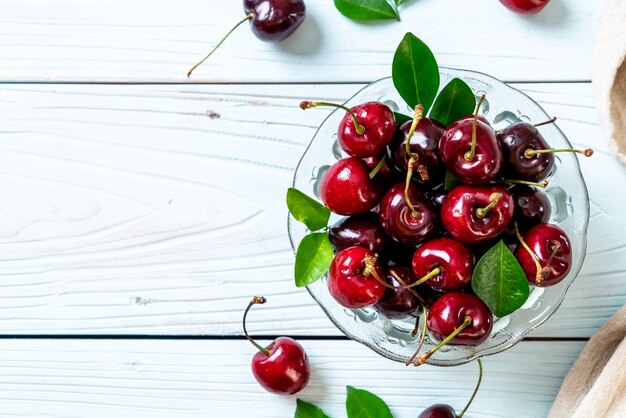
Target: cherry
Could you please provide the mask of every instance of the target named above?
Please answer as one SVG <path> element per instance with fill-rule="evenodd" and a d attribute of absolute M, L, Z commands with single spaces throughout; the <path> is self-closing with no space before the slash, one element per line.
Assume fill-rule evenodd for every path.
<path fill-rule="evenodd" d="M 426 282 L 427 285 L 436 290 L 448 292 L 458 290 L 466 286 L 471 280 L 473 269 L 473 256 L 471 251 L 463 244 L 453 239 L 445 237 L 436 238 L 425 243 L 416 250 L 412 260 L 413 274 L 417 277 L 424 277 L 432 275 Z"/>
<path fill-rule="evenodd" d="M 524 234 L 523 238 L 517 234 L 521 244 L 516 250 L 515 255 L 526 275 L 530 284 L 540 287 L 545 287 L 555 285 L 564 279 L 571 269 L 572 259 L 571 244 L 565 232 L 557 226 L 545 223 L 534 226 Z"/>
<path fill-rule="evenodd" d="M 546 195 L 535 188 L 526 186 L 515 186 L 510 189 L 513 196 L 515 208 L 515 217 L 521 228 L 527 228 L 541 223 L 545 223 L 550 219 L 551 211 L 550 201 Z"/>
<path fill-rule="evenodd" d="M 385 292 L 382 269 L 379 264 L 374 253 L 362 247 L 354 246 L 343 250 L 336 254 L 330 265 L 328 276 L 328 287 L 331 294 L 338 303 L 347 308 L 358 309 L 372 306 L 381 300 Z"/>
<path fill-rule="evenodd" d="M 433 191 L 429 193 L 430 198 L 433 203 L 437 208 L 441 208 L 446 197 L 448 193 L 448 192 L 442 189 L 438 189 Z"/>
<path fill-rule="evenodd" d="M 426 241 L 436 233 L 437 219 L 436 210 L 432 203 L 424 194 L 420 192 L 415 184 L 411 182 L 408 186 L 403 183 L 399 183 L 393 186 L 386 192 L 381 201 L 379 211 L 379 217 L 381 225 L 385 232 L 399 242 L 406 245 L 415 245 Z"/>
<path fill-rule="evenodd" d="M 439 144 L 438 153 L 444 164 L 461 183 L 468 184 L 484 184 L 496 177 L 502 167 L 503 161 L 501 148 L 493 128 L 478 119 L 478 111 L 484 99 L 484 95 L 477 107 L 476 114 L 473 119 L 461 119 L 455 122 L 445 130 Z"/>
<path fill-rule="evenodd" d="M 310 377 L 310 368 L 308 358 L 302 346 L 292 338 L 286 337 L 278 337 L 265 348 L 261 346 L 249 336 L 246 327 L 246 319 L 248 312 L 253 305 L 266 303 L 266 298 L 255 296 L 248 305 L 243 316 L 243 329 L 247 339 L 259 350 L 252 358 L 251 366 L 254 377 L 263 388 L 273 393 L 285 395 L 295 394 L 306 386 Z"/>
<path fill-rule="evenodd" d="M 340 215 L 354 215 L 364 213 L 368 211 L 377 205 L 384 192 L 381 182 L 376 179 L 371 179 L 369 175 L 370 171 L 366 163 L 361 159 L 354 157 L 349 157 L 338 161 L 327 170 L 322 179 L 320 186 L 320 197 L 323 203 L 332 211 Z"/>
<path fill-rule="evenodd" d="M 379 223 L 378 214 L 371 212 L 370 212 L 341 219 L 331 227 L 329 229 L 329 238 L 335 250 L 340 251 L 349 247 L 356 246 L 364 247 L 375 253 L 381 253 L 387 244 L 389 239 Z"/>
<path fill-rule="evenodd" d="M 591 156 L 594 152 L 589 149 L 585 150 L 563 149 L 555 150 L 551 149 L 547 142 L 536 127 L 543 124 L 535 125 L 520 122 L 512 124 L 500 131 L 497 136 L 502 148 L 505 161 L 504 174 L 508 177 L 525 181 L 536 182 L 542 181 L 550 175 L 555 161 L 554 153 L 561 152 L 573 152 L 582 154 L 586 156 Z M 552 119 L 549 123 L 553 122 L 556 119 Z"/>
<path fill-rule="evenodd" d="M 535 14 L 540 12 L 549 2 L 549 0 L 500 0 L 501 3 L 510 10 L 517 13 L 522 14 Z"/>
<path fill-rule="evenodd" d="M 246 16 L 231 29 L 227 33 L 207 55 L 189 70 L 187 76 L 189 77 L 193 71 L 211 56 L 234 31 L 246 21 L 250 21 L 251 25 L 252 31 L 257 38 L 263 41 L 276 42 L 284 40 L 292 34 L 302 23 L 305 17 L 305 5 L 303 0 L 244 0 L 243 5 Z"/>
<path fill-rule="evenodd" d="M 392 164 L 386 153 L 383 153 L 376 156 L 363 158 L 363 160 L 370 169 L 370 177 L 375 178 L 384 183 L 390 185 L 395 183 L 401 179 L 400 174 Z"/>
<path fill-rule="evenodd" d="M 444 171 L 443 165 L 437 153 L 439 141 L 445 129 L 443 125 L 433 119 L 423 118 L 417 124 L 411 137 L 409 147 L 411 154 L 417 156 L 417 164 L 422 166 L 426 171 L 428 178 L 433 179 L 442 178 Z M 392 161 L 399 171 L 406 172 L 408 169 L 408 162 L 411 156 L 407 156 L 407 141 L 413 122 L 408 120 L 397 130 L 393 140 L 389 147 L 389 154 Z M 419 182 L 424 182 L 424 171 L 418 171 L 413 174 L 413 179 Z"/>
<path fill-rule="evenodd" d="M 460 185 L 451 190 L 444 201 L 441 210 L 442 223 L 451 236 L 461 242 L 469 244 L 475 244 L 487 241 L 503 232 L 511 221 L 514 214 L 514 203 L 511 193 L 504 187 L 499 185 L 469 186 Z"/>
<path fill-rule="evenodd" d="M 416 279 L 408 268 L 397 266 L 391 266 L 386 269 L 385 279 L 389 287 L 385 290 L 383 298 L 373 308 L 388 318 L 398 319 L 402 318 L 406 318 L 412 315 L 419 315 L 421 312 L 421 295 L 413 288 L 402 288 L 415 283 Z"/>
<path fill-rule="evenodd" d="M 342 105 L 325 102 L 303 101 L 299 105 L 303 109 L 319 106 L 330 106 L 340 108 L 347 112 L 339 124 L 337 140 L 342 149 L 349 155 L 362 158 L 375 156 L 381 153 L 392 140 L 396 127 L 394 112 L 385 104 L 378 102 L 369 102 L 355 106 L 350 109 Z"/>

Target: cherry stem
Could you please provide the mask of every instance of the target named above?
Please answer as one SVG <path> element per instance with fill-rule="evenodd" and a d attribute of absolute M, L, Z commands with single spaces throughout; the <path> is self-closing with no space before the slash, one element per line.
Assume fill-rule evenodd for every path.
<path fill-rule="evenodd" d="M 426 305 L 422 303 L 423 316 L 424 320 L 419 345 L 414 353 L 405 364 L 407 367 L 411 364 L 417 356 L 421 350 L 425 341 L 426 336 L 427 332 L 427 309 Z M 419 321 L 419 316 L 416 321 L 416 325 L 415 329 L 412 334 L 412 336 L 415 336 Z"/>
<path fill-rule="evenodd" d="M 365 269 L 364 269 L 362 274 L 366 277 L 370 277 L 370 276 L 374 277 L 377 281 L 386 286 L 391 286 L 379 276 L 376 270 L 376 266 L 378 255 L 366 255 L 363 261 L 365 265 Z"/>
<path fill-rule="evenodd" d="M 404 193 L 406 202 L 411 212 L 411 216 L 413 219 L 417 219 L 419 214 L 411 202 L 409 196 L 409 190 L 411 182 L 413 167 L 415 161 L 412 157 L 409 161 Z"/>
<path fill-rule="evenodd" d="M 457 417 L 458 418 L 462 418 L 471 405 L 480 387 L 483 375 L 483 367 L 481 359 L 477 359 L 478 364 L 479 368 L 479 377 L 475 388 L 473 393 L 465 407 Z"/>
<path fill-rule="evenodd" d="M 533 260 L 537 269 L 535 281 L 538 285 L 544 280 L 543 273 L 542 275 L 543 270 L 538 259 L 536 255 L 530 248 L 525 241 L 521 235 L 519 230 L 518 223 L 514 221 L 514 227 L 515 233 L 518 239 L 523 247 L 529 254 Z"/>
<path fill-rule="evenodd" d="M 522 180 L 517 180 L 505 179 L 501 182 L 512 184 L 519 184 L 524 185 L 533 186 L 541 188 L 545 188 L 549 185 L 549 181 L 545 180 L 541 182 L 533 182 Z"/>
<path fill-rule="evenodd" d="M 408 286 L 410 287 L 414 287 L 420 285 L 441 273 L 441 268 L 437 267 L 434 269 L 426 275 L 418 280 L 418 281 Z"/>
<path fill-rule="evenodd" d="M 188 71 L 187 76 L 189 78 L 193 71 L 208 59 L 222 44 L 237 28 L 245 22 L 251 20 L 255 15 L 251 12 L 245 16 L 245 18 L 240 21 L 230 30 L 226 34 L 208 54 L 200 61 L 196 64 Z"/>
<path fill-rule="evenodd" d="M 552 119 L 539 123 L 532 125 L 535 127 L 540 127 L 546 125 L 555 123 L 557 119 L 557 117 L 553 117 Z"/>
<path fill-rule="evenodd" d="M 262 352 L 267 356 L 271 354 L 269 350 L 265 348 L 260 345 L 251 337 L 249 335 L 246 328 L 246 318 L 249 311 L 252 306 L 256 304 L 262 304 L 266 303 L 266 299 L 261 296 L 254 296 L 248 305 L 244 312 L 243 319 L 243 327 L 244 333 L 246 337 L 256 348 Z"/>
<path fill-rule="evenodd" d="M 542 279 L 545 280 L 550 277 L 550 267 L 553 260 L 556 254 L 560 248 L 560 243 L 557 242 L 556 244 L 552 245 L 551 251 L 552 249 L 552 251 L 546 263 L 546 266 L 542 268 L 541 273 Z"/>
<path fill-rule="evenodd" d="M 576 149 L 546 149 L 536 150 L 530 148 L 525 150 L 524 155 L 525 158 L 532 158 L 534 155 L 539 154 L 557 153 L 568 152 L 577 153 L 589 157 L 593 155 L 594 151 L 591 149 L 580 150 Z"/>
<path fill-rule="evenodd" d="M 500 193 L 492 193 L 490 197 L 490 201 L 491 203 L 485 207 L 476 209 L 476 215 L 477 217 L 483 219 L 481 218 L 487 217 L 486 216 L 490 210 L 494 208 L 502 198 L 504 196 Z"/>
<path fill-rule="evenodd" d="M 407 157 L 411 158 L 418 159 L 418 155 L 416 153 L 412 153 L 410 149 L 410 142 L 415 131 L 417 126 L 422 119 L 424 114 L 424 108 L 421 104 L 417 104 L 414 109 L 414 115 L 412 123 L 407 136 L 406 145 L 405 143 Z"/>
<path fill-rule="evenodd" d="M 402 278 L 392 270 L 389 270 L 389 273 L 403 286 L 399 287 L 400 288 L 403 289 L 407 290 L 420 301 L 420 303 L 424 306 L 426 305 L 426 301 L 416 292 L 402 280 Z M 392 286 L 385 282 L 385 286 L 395 289 L 397 289 L 398 287 Z"/>
<path fill-rule="evenodd" d="M 370 171 L 369 176 L 370 180 L 374 178 L 384 165 L 387 159 L 387 154 L 384 154 L 383 156 L 377 165 Z"/>
<path fill-rule="evenodd" d="M 483 94 L 480 99 L 476 108 L 472 128 L 472 141 L 470 150 L 464 155 L 465 160 L 469 161 L 473 161 L 475 157 L 475 152 L 477 137 L 477 128 L 478 114 L 482 104 L 487 96 Z"/>
<path fill-rule="evenodd" d="M 351 117 L 353 121 L 356 133 L 360 135 L 365 134 L 365 127 L 358 121 L 357 117 L 353 111 L 349 108 L 343 105 L 328 102 L 308 101 L 302 101 L 299 106 L 303 110 L 314 107 L 321 106 L 325 106 L 338 108 L 343 110 L 347 112 Z"/>
<path fill-rule="evenodd" d="M 438 344 L 415 361 L 414 365 L 417 367 L 425 363 L 432 355 L 457 336 L 461 332 L 466 328 L 472 324 L 472 318 L 469 316 L 465 316 L 463 323 L 457 328 L 454 331 Z"/>

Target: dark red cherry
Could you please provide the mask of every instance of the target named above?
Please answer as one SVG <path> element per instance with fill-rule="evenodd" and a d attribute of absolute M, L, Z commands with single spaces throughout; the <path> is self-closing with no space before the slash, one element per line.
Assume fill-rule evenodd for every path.
<path fill-rule="evenodd" d="M 376 156 L 372 157 L 363 158 L 364 162 L 366 163 L 370 170 L 370 172 L 376 169 L 381 164 L 379 169 L 375 174 L 375 178 L 380 181 L 387 185 L 391 185 L 403 179 L 403 177 L 400 173 L 392 164 L 387 156 L 386 152 L 385 152 Z M 384 161 L 381 162 L 382 158 Z"/>
<path fill-rule="evenodd" d="M 249 341 L 259 350 L 252 358 L 251 366 L 254 377 L 262 387 L 270 392 L 283 395 L 289 395 L 297 393 L 307 385 L 310 377 L 310 368 L 307 355 L 302 346 L 292 338 L 286 337 L 278 337 L 265 348 L 261 346 L 248 335 L 246 328 L 246 317 L 251 305 L 265 303 L 265 298 L 255 296 L 248 306 L 244 313 L 243 324 L 244 332 Z"/>
<path fill-rule="evenodd" d="M 492 127 L 479 120 L 467 119 L 461 119 L 448 127 L 441 138 L 438 151 L 443 163 L 460 182 L 466 184 L 482 184 L 488 182 L 497 176 L 502 167 L 503 160 L 501 148 Z M 474 152 L 472 154 L 473 128 L 476 123 L 476 132 Z"/>
<path fill-rule="evenodd" d="M 551 149 L 549 145 L 536 127 L 532 124 L 519 122 L 512 124 L 500 131 L 497 136 L 502 148 L 505 161 L 505 165 L 503 171 L 503 175 L 512 179 L 534 182 L 538 182 L 543 180 L 549 176 L 554 165 L 555 158 L 553 153 L 531 154 L 534 150 L 547 150 Z"/>
<path fill-rule="evenodd" d="M 368 249 L 374 253 L 382 253 L 389 240 L 379 222 L 378 214 L 371 212 L 366 213 L 341 219 L 331 227 L 329 229 L 329 238 L 335 250 L 340 251 L 349 247 L 358 246 Z"/>
<path fill-rule="evenodd" d="M 436 190 L 430 193 L 429 194 L 431 200 L 436 207 L 439 208 L 442 206 L 445 199 L 448 193 L 448 192 L 442 189 L 438 190 Z"/>
<path fill-rule="evenodd" d="M 405 318 L 414 315 L 418 315 L 421 311 L 420 301 L 416 295 L 419 290 L 420 286 L 417 286 L 410 289 L 403 289 L 398 287 L 410 285 L 415 283 L 416 279 L 409 269 L 397 266 L 391 266 L 386 269 L 385 279 L 388 284 L 397 288 L 396 289 L 386 288 L 383 298 L 373 308 L 388 318 L 396 319 Z"/>
<path fill-rule="evenodd" d="M 461 185 L 451 190 L 444 201 L 441 210 L 441 218 L 443 225 L 453 238 L 467 244 L 475 244 L 487 241 L 495 237 L 505 230 L 513 218 L 514 212 L 514 204 L 512 196 L 506 188 L 500 185 L 470 186 Z"/>
<path fill-rule="evenodd" d="M 435 404 L 424 410 L 417 418 L 457 418 L 455 410 L 450 406 L 446 404 Z"/>
<path fill-rule="evenodd" d="M 549 0 L 500 0 L 501 3 L 510 10 L 517 13 L 522 14 L 535 14 L 540 12 L 549 2 Z"/>
<path fill-rule="evenodd" d="M 448 292 L 460 290 L 470 283 L 473 270 L 473 255 L 469 248 L 454 239 L 444 237 L 433 239 L 421 245 L 416 251 L 413 257 L 412 262 L 413 273 L 418 279 L 426 276 L 430 274 L 437 268 L 439 272 L 426 281 L 425 284 L 436 290 Z"/>
<path fill-rule="evenodd" d="M 410 145 L 410 151 L 418 157 L 417 166 L 423 165 L 427 173 L 430 183 L 434 182 L 438 179 L 443 178 L 444 168 L 438 155 L 438 145 L 445 128 L 441 123 L 429 118 L 424 118 L 419 121 L 411 138 Z M 409 158 L 406 152 L 406 143 L 411 126 L 413 122 L 408 120 L 397 130 L 393 140 L 389 147 L 389 155 L 395 166 L 400 172 L 406 172 L 408 168 L 408 162 Z M 415 170 L 413 173 L 413 179 L 421 183 L 424 182 L 419 171 Z"/>
<path fill-rule="evenodd" d="M 551 215 L 551 207 L 550 202 L 547 196 L 536 188 L 521 185 L 512 187 L 510 190 L 513 196 L 515 207 L 515 218 L 522 228 L 526 229 L 537 224 L 543 223 L 547 223 Z"/>
<path fill-rule="evenodd" d="M 406 245 L 415 245 L 423 242 L 434 236 L 436 232 L 437 220 L 436 210 L 432 203 L 424 194 L 420 192 L 415 184 L 411 183 L 408 190 L 408 196 L 413 209 L 408 206 L 405 194 L 405 183 L 398 183 L 390 188 L 383 197 L 380 204 L 379 213 L 380 222 L 385 232 L 399 242 Z"/>
<path fill-rule="evenodd" d="M 493 325 L 493 319 L 492 314 L 486 304 L 477 296 L 470 294 L 456 292 L 446 294 L 440 298 L 433 304 L 428 312 L 427 325 L 431 336 L 438 341 L 443 341 L 465 323 L 467 317 L 467 325 L 455 336 L 446 343 L 450 345 L 464 345 L 477 346 L 484 342 L 490 335 Z"/>
<path fill-rule="evenodd" d="M 305 5 L 303 0 L 244 0 L 244 10 L 247 15 L 252 14 L 251 23 L 252 30 L 256 37 L 262 40 L 274 42 L 282 41 L 293 33 L 302 23 L 305 17 Z"/>
<path fill-rule="evenodd" d="M 370 179 L 369 174 L 370 170 L 366 163 L 361 159 L 354 157 L 350 157 L 338 161 L 330 167 L 323 177 L 320 186 L 320 197 L 323 203 L 332 211 L 340 215 L 354 215 L 364 213 L 375 207 L 380 200 L 384 192 L 381 182 L 375 179 Z"/>
<path fill-rule="evenodd" d="M 540 287 L 546 287 L 554 285 L 563 280 L 571 270 L 572 260 L 572 254 L 570 241 L 566 234 L 562 229 L 555 225 L 549 224 L 540 224 L 533 227 L 524 234 L 523 240 L 533 253 L 531 255 L 523 245 L 518 245 L 515 255 L 527 276 L 530 284 Z"/>
<path fill-rule="evenodd" d="M 385 286 L 375 278 L 383 279 L 383 271 L 374 254 L 365 248 L 354 246 L 343 250 L 336 254 L 329 269 L 328 278 L 328 287 L 330 293 L 338 303 L 347 308 L 356 309 L 370 307 L 379 302 L 385 293 Z"/>

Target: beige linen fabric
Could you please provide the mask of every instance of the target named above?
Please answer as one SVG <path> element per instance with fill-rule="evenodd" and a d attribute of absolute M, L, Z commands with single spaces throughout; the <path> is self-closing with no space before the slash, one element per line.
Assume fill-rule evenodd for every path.
<path fill-rule="evenodd" d="M 622 163 L 626 164 L 626 0 L 605 0 L 603 23 L 600 29 L 594 62 L 594 73 L 593 82 L 596 89 L 598 107 L 605 132 Z"/>
<path fill-rule="evenodd" d="M 563 384 L 550 412 L 549 418 L 626 418 L 626 305 L 598 332 L 592 337 L 566 377 Z"/>

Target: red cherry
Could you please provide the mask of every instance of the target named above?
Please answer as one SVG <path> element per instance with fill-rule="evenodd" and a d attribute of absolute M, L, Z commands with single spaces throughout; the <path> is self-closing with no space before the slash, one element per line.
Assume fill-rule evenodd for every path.
<path fill-rule="evenodd" d="M 367 212 L 378 204 L 384 192 L 382 185 L 378 180 L 369 178 L 369 168 L 363 160 L 355 157 L 350 157 L 338 161 L 327 170 L 322 179 L 320 187 L 320 197 L 323 203 L 332 211 L 340 215 L 355 215 Z"/>
<path fill-rule="evenodd" d="M 407 194 L 413 208 L 408 206 L 405 191 L 405 183 L 398 183 L 390 188 L 381 200 L 379 211 L 379 217 L 381 225 L 386 233 L 402 244 L 409 245 L 415 245 L 424 242 L 436 234 L 437 219 L 436 210 L 432 203 L 424 194 L 420 192 L 415 184 L 410 183 Z"/>
<path fill-rule="evenodd" d="M 445 344 L 452 345 L 464 345 L 477 346 L 484 342 L 490 335 L 493 325 L 493 319 L 492 314 L 486 304 L 475 295 L 464 293 L 456 292 L 446 294 L 437 300 L 431 307 L 428 313 L 427 325 L 431 336 L 438 341 L 443 341 L 464 324 L 465 319 L 469 318 L 468 324 Z"/>
<path fill-rule="evenodd" d="M 515 255 L 527 276 L 530 284 L 540 287 L 545 287 L 555 285 L 564 279 L 571 270 L 572 260 L 571 244 L 565 232 L 557 226 L 549 224 L 540 224 L 533 227 L 525 233 L 522 241 L 526 244 L 519 245 L 515 251 Z M 534 253 L 532 254 L 528 251 L 529 249 Z"/>
<path fill-rule="evenodd" d="M 259 351 L 253 356 L 251 364 L 253 375 L 261 386 L 270 392 L 283 395 L 289 395 L 297 393 L 307 385 L 310 377 L 310 368 L 307 356 L 302 346 L 290 337 L 278 337 L 265 348 L 261 346 L 249 336 L 246 329 L 246 316 L 252 305 L 266 303 L 265 298 L 255 296 L 249 304 L 244 313 L 243 320 L 244 333 L 248 339 Z"/>
<path fill-rule="evenodd" d="M 500 0 L 501 3 L 510 10 L 517 13 L 522 14 L 535 14 L 540 12 L 549 2 L 549 0 Z"/>
<path fill-rule="evenodd" d="M 378 214 L 371 212 L 367 212 L 363 214 L 341 219 L 328 230 L 329 234 L 329 238 L 336 251 L 340 251 L 349 247 L 358 246 L 368 249 L 374 253 L 381 253 L 385 248 L 388 242 L 390 241 L 379 223 Z"/>
<path fill-rule="evenodd" d="M 341 251 L 337 253 L 331 263 L 328 275 L 328 287 L 330 293 L 338 303 L 347 308 L 358 309 L 372 306 L 381 300 L 385 292 L 385 287 L 382 283 L 383 271 L 376 259 L 375 254 L 365 248 L 354 246 Z"/>
<path fill-rule="evenodd" d="M 425 243 L 416 250 L 412 260 L 413 274 L 419 278 L 424 277 L 430 274 L 437 268 L 439 273 L 432 277 L 425 282 L 427 285 L 436 290 L 448 292 L 458 290 L 466 286 L 471 280 L 473 269 L 473 256 L 471 251 L 463 244 L 453 239 L 445 237 L 436 238 Z"/>
<path fill-rule="evenodd" d="M 420 299 L 418 298 L 417 287 L 406 289 L 400 287 L 411 285 L 417 281 L 409 269 L 397 266 L 392 266 L 387 268 L 385 276 L 386 282 L 391 286 L 395 287 L 395 289 L 390 288 L 386 288 L 383 298 L 373 308 L 388 318 L 398 319 L 420 314 L 421 310 Z"/>
<path fill-rule="evenodd" d="M 498 185 L 487 185 L 485 186 L 458 186 L 450 191 L 443 202 L 441 209 L 441 216 L 443 225 L 453 238 L 464 243 L 473 244 L 484 242 L 495 237 L 504 231 L 513 218 L 514 212 L 514 203 L 511 194 L 505 187 Z"/>

